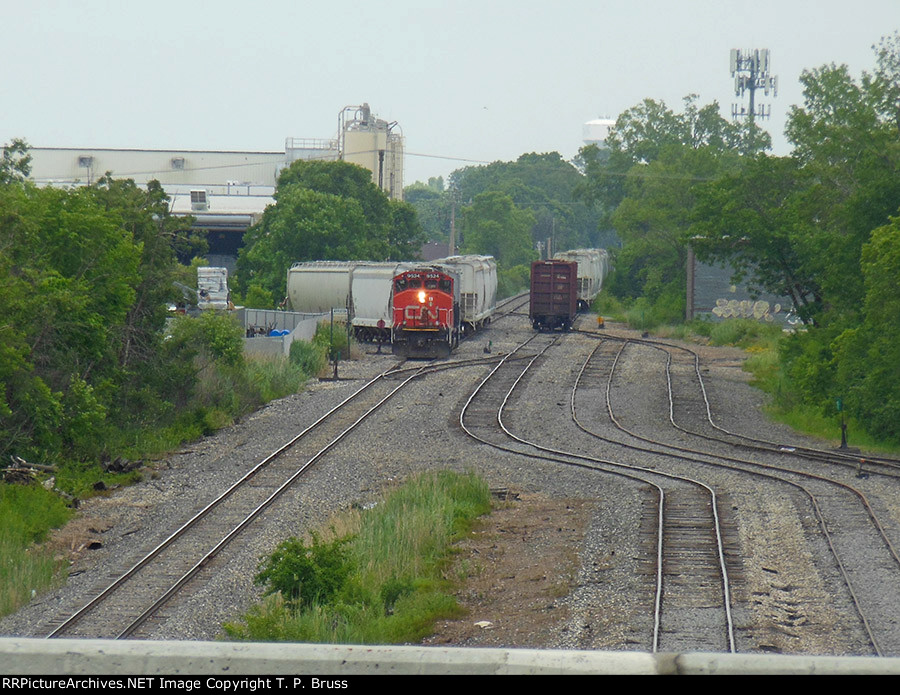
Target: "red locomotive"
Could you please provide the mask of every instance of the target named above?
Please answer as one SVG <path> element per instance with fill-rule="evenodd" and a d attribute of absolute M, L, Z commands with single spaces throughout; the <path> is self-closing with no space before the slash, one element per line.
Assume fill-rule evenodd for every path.
<path fill-rule="evenodd" d="M 400 273 L 394 277 L 392 296 L 392 341 L 394 354 L 409 357 L 448 357 L 459 341 L 460 327 L 460 284 L 458 276 L 439 267 L 422 267 Z"/>

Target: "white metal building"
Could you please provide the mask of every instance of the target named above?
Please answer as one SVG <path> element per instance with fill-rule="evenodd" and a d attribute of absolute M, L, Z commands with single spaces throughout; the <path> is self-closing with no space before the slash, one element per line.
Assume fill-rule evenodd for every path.
<path fill-rule="evenodd" d="M 286 138 L 283 151 L 268 152 L 35 147 L 28 149 L 31 156 L 31 180 L 40 185 L 63 186 L 91 185 L 108 172 L 115 178 L 132 179 L 142 187 L 152 180 L 158 180 L 168 195 L 173 214 L 195 216 L 197 228 L 206 230 L 213 255 L 235 256 L 242 241 L 243 232 L 258 220 L 267 206 L 274 202 L 273 196 L 280 171 L 297 160 L 344 160 L 364 167 L 372 171 L 372 181 L 394 199 L 403 199 L 403 140 L 397 122 L 389 123 L 373 116 L 368 104 L 343 108 L 339 113 L 339 139 Z"/>

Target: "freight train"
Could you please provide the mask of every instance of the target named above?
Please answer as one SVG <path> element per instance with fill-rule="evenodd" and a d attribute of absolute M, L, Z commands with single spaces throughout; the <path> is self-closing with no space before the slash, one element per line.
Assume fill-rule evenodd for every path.
<path fill-rule="evenodd" d="M 448 308 L 456 303 L 450 321 L 445 314 L 438 314 L 440 338 L 425 342 L 433 343 L 432 348 L 418 347 L 411 352 L 428 356 L 439 356 L 454 348 L 460 338 L 473 332 L 490 322 L 496 304 L 497 278 L 496 264 L 492 257 L 469 255 L 447 257 L 426 263 L 418 262 L 316 261 L 293 264 L 287 275 L 287 297 L 291 310 L 306 313 L 326 313 L 334 308 L 347 309 L 356 340 L 393 342 L 396 334 L 403 345 L 409 345 L 410 335 L 395 327 L 395 279 L 412 270 L 438 272 L 450 279 L 453 298 L 449 305 L 440 282 L 431 292 L 432 299 Z M 416 335 L 416 346 L 427 335 L 435 337 L 434 326 L 429 324 L 427 331 Z M 420 321 L 419 328 L 425 330 Z"/>

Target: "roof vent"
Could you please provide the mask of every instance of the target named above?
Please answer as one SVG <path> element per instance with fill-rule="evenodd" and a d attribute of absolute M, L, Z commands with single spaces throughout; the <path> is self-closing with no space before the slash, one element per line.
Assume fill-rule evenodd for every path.
<path fill-rule="evenodd" d="M 206 190 L 191 190 L 191 206 L 193 211 L 209 211 L 209 204 Z"/>

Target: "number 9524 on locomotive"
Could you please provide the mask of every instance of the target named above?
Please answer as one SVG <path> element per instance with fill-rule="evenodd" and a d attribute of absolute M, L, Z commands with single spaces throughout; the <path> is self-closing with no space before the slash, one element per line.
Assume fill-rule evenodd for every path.
<path fill-rule="evenodd" d="M 392 296 L 392 336 L 393 354 L 407 357 L 446 358 L 458 344 L 460 332 L 460 284 L 457 276 L 440 268 L 425 267 L 402 272 L 394 277 Z"/>

